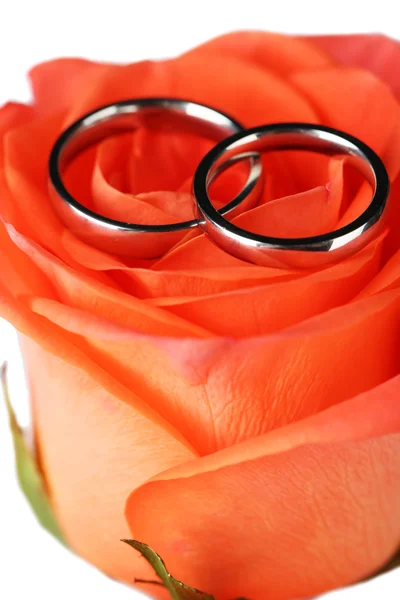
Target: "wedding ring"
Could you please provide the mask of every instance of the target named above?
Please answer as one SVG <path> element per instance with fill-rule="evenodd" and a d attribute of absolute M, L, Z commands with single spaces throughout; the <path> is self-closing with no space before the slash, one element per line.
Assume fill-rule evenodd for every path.
<path fill-rule="evenodd" d="M 56 212 L 64 223 L 73 233 L 93 246 L 113 254 L 146 259 L 160 257 L 181 239 L 183 231 L 197 227 L 198 223 L 197 219 L 169 224 L 153 225 L 144 225 L 113 220 L 97 213 L 81 204 L 70 194 L 63 181 L 63 173 L 71 161 L 85 149 L 109 136 L 123 133 L 141 127 L 160 130 L 188 132 L 218 141 L 229 135 L 244 129 L 238 122 L 227 115 L 207 106 L 190 101 L 168 98 L 146 98 L 128 100 L 108 105 L 86 115 L 71 125 L 55 142 L 49 160 L 50 192 Z M 258 156 L 254 155 L 248 160 L 249 168 L 248 177 L 240 193 L 221 209 L 221 214 L 230 213 L 234 215 L 249 208 L 257 202 L 261 191 L 261 163 Z M 227 165 L 236 162 L 236 158 L 220 167 L 216 172 L 224 171 Z"/>
<path fill-rule="evenodd" d="M 217 144 L 200 162 L 194 177 L 194 193 L 196 214 L 204 230 L 211 240 L 227 252 L 243 260 L 260 265 L 282 268 L 308 268 L 319 267 L 352 255 L 366 245 L 375 236 L 382 226 L 384 209 L 386 205 L 390 186 L 387 172 L 381 160 L 373 150 L 356 138 L 341 131 L 320 125 L 297 123 L 282 123 L 257 127 L 237 133 Z M 348 224 L 338 229 L 310 237 L 296 238 L 283 238 L 261 235 L 247 231 L 228 221 L 216 211 L 209 197 L 208 188 L 223 163 L 238 157 L 244 158 L 257 153 L 294 149 L 310 151 L 332 155 L 347 155 L 347 161 L 355 167 L 366 179 L 372 187 L 372 198 L 368 206 L 361 215 Z"/>

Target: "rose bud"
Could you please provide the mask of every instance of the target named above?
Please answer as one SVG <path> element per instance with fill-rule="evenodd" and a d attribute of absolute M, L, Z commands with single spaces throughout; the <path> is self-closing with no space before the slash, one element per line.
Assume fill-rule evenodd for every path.
<path fill-rule="evenodd" d="M 239 597 L 280 600 L 306 598 L 365 578 L 386 564 L 400 544 L 400 178 L 400 44 L 380 36 L 365 36 L 303 39 L 257 32 L 242 32 L 221 37 L 172 60 L 114 66 L 73 59 L 54 60 L 32 70 L 33 105 L 9 104 L 0 109 L 0 192 L 1 314 L 20 331 L 31 396 L 37 454 L 55 515 L 70 548 L 117 580 L 154 579 L 148 564 L 119 539 L 133 538 L 149 545 L 164 559 L 173 577 L 223 600 Z M 225 253 L 201 233 L 186 236 L 171 250 L 157 260 L 122 258 L 94 248 L 73 235 L 57 217 L 49 197 L 47 163 L 51 148 L 61 131 L 90 110 L 125 99 L 150 96 L 188 98 L 225 112 L 247 127 L 285 121 L 319 123 L 345 131 L 369 145 L 384 160 L 392 185 L 384 231 L 357 254 L 325 267 L 300 271 L 256 266 Z M 142 129 L 103 141 L 77 158 L 65 174 L 69 190 L 84 204 L 111 218 L 154 224 L 193 217 L 190 193 L 195 167 L 214 142 L 188 135 Z M 359 215 L 370 202 L 371 189 L 340 156 L 324 157 L 294 151 L 264 155 L 265 185 L 259 205 L 233 218 L 242 227 L 275 236 L 304 237 L 335 229 Z M 228 201 L 241 175 L 240 168 L 222 176 L 215 190 Z M 164 594 L 159 586 L 139 586 L 153 595 Z"/>

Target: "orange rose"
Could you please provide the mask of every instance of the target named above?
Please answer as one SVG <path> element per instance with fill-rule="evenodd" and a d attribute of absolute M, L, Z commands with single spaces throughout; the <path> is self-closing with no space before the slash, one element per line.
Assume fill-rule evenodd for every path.
<path fill-rule="evenodd" d="M 119 538 L 132 536 L 159 551 L 174 576 L 221 599 L 237 597 L 278 600 L 307 597 L 360 579 L 381 566 L 393 554 L 400 541 L 400 222 L 397 205 L 400 200 L 400 45 L 380 36 L 302 39 L 253 32 L 226 35 L 173 60 L 119 66 L 68 59 L 45 63 L 31 72 L 35 100 L 32 106 L 9 104 L 0 111 L 1 279 L 1 313 L 20 330 L 31 390 L 38 452 L 56 514 L 71 548 L 113 577 L 131 582 L 133 577 L 149 578 L 149 569 Z M 381 236 L 356 255 L 324 269 L 306 272 L 277 270 L 244 263 L 221 251 L 202 235 L 186 238 L 163 258 L 151 262 L 126 260 L 97 251 L 74 237 L 56 218 L 48 197 L 46 159 L 60 131 L 84 113 L 106 103 L 139 96 L 187 97 L 227 112 L 247 126 L 284 121 L 318 122 L 344 130 L 368 143 L 383 158 L 393 182 L 387 229 Z M 81 200 L 116 218 L 145 214 L 149 222 L 192 215 L 187 195 L 195 166 L 211 144 L 185 136 L 141 131 L 106 141 L 77 160 L 68 175 L 68 185 Z M 371 192 L 348 172 L 343 159 L 318 160 L 292 153 L 266 157 L 267 181 L 261 206 L 235 219 L 246 228 L 261 222 L 276 235 L 311 235 L 337 226 L 362 210 Z"/>

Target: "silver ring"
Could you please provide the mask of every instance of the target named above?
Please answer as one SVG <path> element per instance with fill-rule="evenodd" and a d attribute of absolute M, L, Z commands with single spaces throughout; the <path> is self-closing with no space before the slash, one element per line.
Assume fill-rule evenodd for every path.
<path fill-rule="evenodd" d="M 319 125 L 299 123 L 283 123 L 257 127 L 235 134 L 216 145 L 200 162 L 194 177 L 194 193 L 196 204 L 196 212 L 204 230 L 211 240 L 227 252 L 243 260 L 260 265 L 282 268 L 307 268 L 318 267 L 344 258 L 360 250 L 377 234 L 383 223 L 383 214 L 387 201 L 390 185 L 387 172 L 381 160 L 373 150 L 356 138 L 338 130 Z M 331 155 L 344 154 L 350 157 L 351 164 L 357 168 L 372 186 L 373 196 L 368 207 L 360 216 L 350 223 L 336 230 L 312 237 L 296 238 L 279 238 L 260 235 L 245 230 L 231 223 L 218 213 L 210 201 L 208 190 L 209 185 L 218 172 L 221 164 L 237 156 L 244 157 L 265 151 L 277 150 L 300 149 Z"/>
<path fill-rule="evenodd" d="M 50 191 L 56 212 L 64 223 L 73 233 L 93 246 L 110 253 L 137 258 L 156 258 L 162 255 L 178 242 L 183 231 L 196 227 L 199 223 L 197 219 L 164 225 L 144 225 L 113 220 L 98 214 L 78 202 L 69 192 L 63 182 L 62 173 L 69 163 L 83 150 L 109 136 L 134 130 L 139 127 L 184 131 L 200 135 L 218 141 L 231 134 L 243 130 L 240 123 L 223 113 L 204 105 L 184 100 L 169 98 L 146 98 L 128 100 L 105 106 L 85 115 L 64 131 L 54 144 L 49 161 Z M 249 172 L 247 180 L 239 194 L 221 209 L 222 214 L 228 213 L 235 214 L 254 205 L 258 200 L 262 185 L 261 178 L 261 163 L 258 156 L 254 155 L 249 159 Z M 233 158 L 217 170 L 221 172 L 238 159 Z"/>

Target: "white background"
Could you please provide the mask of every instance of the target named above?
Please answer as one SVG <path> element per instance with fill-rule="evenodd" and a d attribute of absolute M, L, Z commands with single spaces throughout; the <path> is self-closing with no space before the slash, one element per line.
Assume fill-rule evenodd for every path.
<path fill-rule="evenodd" d="M 29 100 L 29 89 L 25 76 L 29 68 L 38 62 L 60 56 L 80 56 L 96 60 L 128 62 L 145 58 L 159 58 L 172 56 L 214 36 L 235 29 L 255 28 L 292 33 L 333 33 L 378 32 L 400 38 L 400 26 L 394 1 L 322 0 L 317 1 L 293 0 L 235 2 L 231 0 L 186 0 L 182 1 L 160 0 L 93 1 L 85 0 L 2 0 L 0 11 L 0 104 L 10 99 Z M 12 447 L 3 404 L 0 405 L 0 597 L 9 600 L 23 600 L 37 596 L 45 600 L 83 599 L 114 600 L 140 598 L 140 594 L 109 580 L 65 550 L 38 526 L 18 487 L 14 472 Z M 18 417 L 22 425 L 29 424 L 29 412 L 16 339 L 11 327 L 0 321 L 0 361 L 8 359 L 10 366 L 11 390 Z M 400 594 L 400 570 L 366 584 L 328 595 L 325 600 L 365 600 L 369 598 L 398 599 Z"/>

